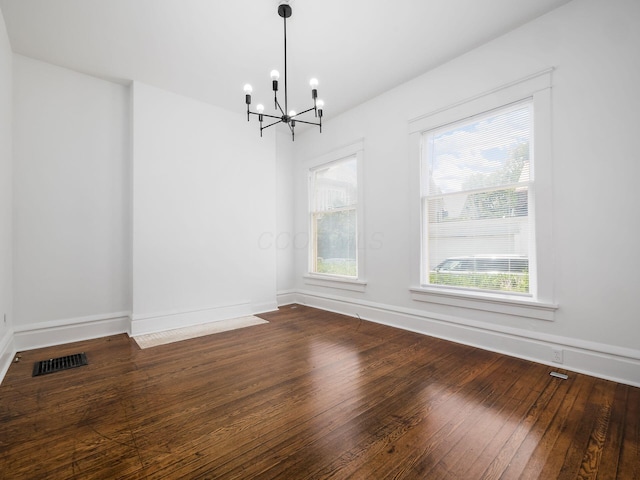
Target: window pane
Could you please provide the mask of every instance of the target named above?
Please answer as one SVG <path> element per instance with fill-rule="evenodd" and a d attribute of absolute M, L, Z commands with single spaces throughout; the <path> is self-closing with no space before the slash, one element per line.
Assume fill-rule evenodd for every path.
<path fill-rule="evenodd" d="M 316 272 L 357 277 L 356 240 L 356 213 L 354 209 L 325 213 L 319 213 L 314 215 L 316 238 L 316 259 Z"/>
<path fill-rule="evenodd" d="M 313 210 L 318 211 L 325 211 L 342 207 L 355 205 L 357 202 L 357 168 L 356 157 L 335 163 L 330 166 L 316 170 L 314 174 Z"/>
<path fill-rule="evenodd" d="M 427 136 L 424 172 L 430 172 L 423 187 L 424 194 L 432 195 L 457 192 L 529 181 L 529 169 L 532 116 L 530 105 L 525 105 L 506 112 L 492 115 L 466 124 L 435 131 Z"/>
<path fill-rule="evenodd" d="M 312 242 L 311 247 L 311 272 L 320 273 L 353 277 L 357 277 L 357 201 L 358 197 L 357 174 L 357 156 L 354 156 L 339 160 L 311 171 L 311 186 L 310 193 Z"/>

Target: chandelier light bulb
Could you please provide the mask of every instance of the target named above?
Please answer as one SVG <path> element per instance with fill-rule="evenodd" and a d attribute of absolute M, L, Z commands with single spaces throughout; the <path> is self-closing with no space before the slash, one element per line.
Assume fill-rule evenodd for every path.
<path fill-rule="evenodd" d="M 262 114 L 264 111 L 265 106 L 261 104 L 257 104 L 259 105 L 256 105 L 256 111 L 260 114 Z"/>
<path fill-rule="evenodd" d="M 310 85 L 312 89 L 316 89 L 317 88 L 319 83 L 317 79 L 316 78 L 312 78 L 310 81 Z"/>
<path fill-rule="evenodd" d="M 271 71 L 270 74 L 272 80 L 276 81 L 279 79 L 280 75 L 280 73 L 276 70 L 275 69 Z"/>
<path fill-rule="evenodd" d="M 297 113 L 293 110 L 290 110 L 289 113 L 289 117 L 294 117 L 296 114 Z"/>
<path fill-rule="evenodd" d="M 252 86 L 249 84 L 245 84 L 244 87 L 244 92 L 246 95 L 250 95 L 252 92 Z"/>
<path fill-rule="evenodd" d="M 316 103 L 316 108 L 320 110 L 323 109 L 324 105 L 324 101 L 319 99 L 318 99 Z"/>

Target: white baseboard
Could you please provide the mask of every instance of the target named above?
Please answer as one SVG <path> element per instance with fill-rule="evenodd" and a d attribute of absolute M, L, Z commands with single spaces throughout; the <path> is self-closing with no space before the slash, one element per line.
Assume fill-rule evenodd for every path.
<path fill-rule="evenodd" d="M 634 386 L 640 387 L 640 350 L 623 348 L 614 346 L 496 325 L 449 316 L 433 315 L 421 310 L 399 307 L 332 295 L 324 295 L 308 291 L 298 291 L 294 296 L 297 303 L 351 316 L 447 340 L 551 366 L 557 368 L 585 374 Z M 553 350 L 562 350 L 563 363 L 553 363 Z"/>
<path fill-rule="evenodd" d="M 9 330 L 7 330 L 0 340 L 0 383 L 1 383 L 16 355 L 16 350 L 13 339 L 13 333 Z"/>
<path fill-rule="evenodd" d="M 293 290 L 289 290 L 287 291 L 283 291 L 277 292 L 277 306 L 279 307 L 292 304 L 297 302 L 297 293 Z"/>
<path fill-rule="evenodd" d="M 254 305 L 247 303 L 241 304 L 211 307 L 194 310 L 132 315 L 131 326 L 131 336 L 155 333 L 172 329 L 187 327 L 223 320 L 252 315 L 255 313 L 263 313 L 258 311 L 262 305 Z"/>
<path fill-rule="evenodd" d="M 115 312 L 108 314 L 104 314 L 45 322 L 15 327 L 13 338 L 16 351 L 29 350 L 107 336 L 122 333 L 129 332 L 129 312 Z"/>
<path fill-rule="evenodd" d="M 276 310 L 278 304 L 274 301 L 255 304 L 245 304 L 202 309 L 193 311 L 169 312 L 158 314 L 132 316 L 130 312 L 118 312 L 44 322 L 14 328 L 13 335 L 9 334 L 0 347 L 0 372 L 9 368 L 5 363 L 5 357 L 9 358 L 9 365 L 17 351 L 29 350 L 107 336 L 122 333 L 137 335 L 190 326 Z"/>
<path fill-rule="evenodd" d="M 278 304 L 276 300 L 274 300 L 269 302 L 255 303 L 251 305 L 252 315 L 276 311 L 278 308 Z"/>
<path fill-rule="evenodd" d="M 433 315 L 423 311 L 307 291 L 284 291 L 277 294 L 277 305 L 281 306 L 293 303 L 298 303 L 371 321 L 540 363 L 561 369 L 582 373 L 634 386 L 640 387 L 640 350 L 624 348 L 485 323 L 449 316 Z M 176 312 L 134 317 L 131 321 L 129 312 L 123 312 L 39 323 L 17 328 L 0 338 L 0 382 L 6 373 L 17 351 L 21 351 L 101 337 L 121 333 L 138 335 L 272 311 L 276 308 L 276 301 L 258 304 L 245 304 L 217 307 L 194 311 Z M 553 350 L 562 350 L 563 363 L 553 363 Z"/>

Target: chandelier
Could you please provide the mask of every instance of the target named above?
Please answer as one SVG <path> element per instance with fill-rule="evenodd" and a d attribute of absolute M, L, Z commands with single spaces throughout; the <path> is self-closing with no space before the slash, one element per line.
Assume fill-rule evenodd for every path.
<path fill-rule="evenodd" d="M 292 140 L 295 140 L 295 129 L 296 123 L 300 123 L 318 126 L 321 134 L 322 130 L 322 121 L 324 102 L 317 98 L 317 92 L 318 80 L 314 78 L 310 79 L 311 95 L 313 102 L 313 107 L 307 109 L 299 113 L 288 109 L 287 72 L 287 48 L 286 21 L 292 14 L 292 8 L 285 1 L 278 6 L 278 15 L 283 18 L 284 24 L 284 107 L 278 100 L 278 82 L 281 74 L 276 70 L 271 70 L 272 87 L 274 94 L 274 109 L 281 115 L 272 115 L 264 113 L 264 105 L 260 104 L 256 105 L 255 112 L 250 110 L 252 87 L 248 83 L 244 87 L 245 97 L 247 108 L 247 120 L 250 121 L 251 115 L 256 115 L 259 121 L 261 138 L 263 130 L 280 123 L 285 123 L 289 127 L 292 136 Z M 312 111 L 313 111 L 317 122 L 302 120 L 298 117 Z M 276 120 L 263 126 L 265 118 Z"/>

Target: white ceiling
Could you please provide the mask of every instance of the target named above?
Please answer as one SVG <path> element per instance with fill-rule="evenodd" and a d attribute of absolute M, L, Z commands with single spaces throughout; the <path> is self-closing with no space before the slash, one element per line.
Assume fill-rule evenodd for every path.
<path fill-rule="evenodd" d="M 235 111 L 245 111 L 243 85 L 250 82 L 254 88 L 254 104 L 261 100 L 269 107 L 272 96 L 269 73 L 274 67 L 283 72 L 283 20 L 276 14 L 279 0 L 65 0 L 0 0 L 0 5 L 14 52 L 78 71 L 112 80 L 126 82 L 133 79 Z M 325 116 L 329 117 L 348 109 L 545 13 L 570 0 L 291 0 L 294 15 L 287 21 L 289 86 L 289 106 L 299 111 L 311 105 L 308 81 L 312 76 L 320 79 L 319 94 L 325 102 Z"/>

